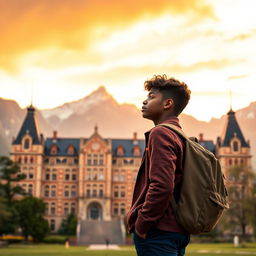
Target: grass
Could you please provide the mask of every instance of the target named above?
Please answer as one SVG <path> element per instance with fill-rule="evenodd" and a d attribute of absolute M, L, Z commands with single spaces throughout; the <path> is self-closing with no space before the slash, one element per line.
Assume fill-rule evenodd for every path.
<path fill-rule="evenodd" d="M 136 254 L 133 246 L 122 246 L 120 251 L 115 251 L 111 250 L 99 251 L 90 251 L 86 250 L 86 247 L 71 247 L 67 249 L 62 245 L 19 245 L 11 245 L 7 248 L 0 248 L 0 255 L 3 256 L 101 256 L 136 256 Z M 256 243 L 249 243 L 251 244 L 246 244 L 244 248 L 234 248 L 232 244 L 191 244 L 188 246 L 186 256 L 215 256 L 219 255 L 228 256 L 235 256 L 256 255 Z"/>

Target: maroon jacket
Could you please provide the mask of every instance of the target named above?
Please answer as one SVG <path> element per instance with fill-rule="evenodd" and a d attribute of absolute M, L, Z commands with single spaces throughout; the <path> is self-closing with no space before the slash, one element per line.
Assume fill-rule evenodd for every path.
<path fill-rule="evenodd" d="M 127 217 L 128 229 L 130 233 L 135 229 L 141 234 L 147 234 L 149 230 L 153 227 L 161 230 L 174 232 L 187 233 L 176 221 L 171 204 L 171 197 L 173 196 L 174 188 L 179 186 L 182 178 L 183 166 L 183 151 L 184 145 L 182 140 L 177 134 L 167 127 L 157 126 L 145 133 L 146 146 L 140 168 L 138 173 L 133 195 L 132 205 Z M 180 127 L 178 117 L 172 117 L 161 123 L 168 123 L 176 125 Z"/>

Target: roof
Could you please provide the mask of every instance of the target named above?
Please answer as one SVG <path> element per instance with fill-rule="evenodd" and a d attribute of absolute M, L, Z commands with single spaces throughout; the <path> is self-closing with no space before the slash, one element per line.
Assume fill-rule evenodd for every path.
<path fill-rule="evenodd" d="M 139 146 L 141 150 L 141 155 L 138 157 L 142 157 L 142 155 L 144 151 L 145 145 L 145 141 L 143 140 L 136 140 L 137 142 L 137 144 L 135 144 L 133 139 L 112 139 L 112 156 L 115 157 L 118 155 L 116 154 L 118 146 L 121 145 L 124 147 L 124 156 L 122 157 L 134 157 L 133 153 L 133 149 L 135 145 L 137 145 Z"/>
<path fill-rule="evenodd" d="M 230 146 L 230 143 L 233 138 L 236 137 L 240 140 L 242 148 L 243 147 L 249 147 L 249 144 L 246 142 L 242 132 L 238 123 L 235 116 L 235 112 L 231 110 L 227 113 L 228 117 L 227 122 L 225 127 L 223 135 L 221 139 L 221 146 Z"/>
<path fill-rule="evenodd" d="M 36 118 L 35 117 L 35 109 L 32 105 L 27 108 L 27 114 L 24 120 L 18 135 L 14 141 L 13 144 L 21 144 L 22 139 L 24 135 L 29 134 L 31 137 L 32 135 L 33 144 L 41 144 L 40 139 L 39 131 Z"/>
<path fill-rule="evenodd" d="M 69 145 L 73 145 L 75 149 L 74 151 L 74 155 L 72 156 L 78 156 L 80 147 L 80 139 L 78 138 L 56 138 L 58 139 L 51 138 L 47 138 L 45 142 L 45 152 L 44 152 L 46 156 L 50 156 L 50 150 L 52 145 L 56 145 L 58 148 L 58 153 L 55 155 L 53 156 L 67 156 L 67 149 Z"/>
<path fill-rule="evenodd" d="M 199 141 L 200 145 L 202 146 L 213 153 L 215 153 L 215 146 L 212 140 L 202 140 L 204 141 Z"/>

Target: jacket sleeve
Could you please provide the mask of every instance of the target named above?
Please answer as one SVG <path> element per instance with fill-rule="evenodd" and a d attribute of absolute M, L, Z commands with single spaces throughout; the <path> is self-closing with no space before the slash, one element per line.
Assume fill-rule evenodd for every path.
<path fill-rule="evenodd" d="M 146 234 L 149 230 L 164 214 L 170 203 L 171 197 L 173 193 L 177 154 L 177 145 L 175 142 L 175 137 L 170 133 L 165 130 L 168 128 L 160 127 L 155 127 L 151 132 L 149 138 L 148 146 L 149 154 L 149 185 L 144 204 L 138 213 L 138 217 L 135 224 L 135 229 L 138 233 L 142 234 Z"/>

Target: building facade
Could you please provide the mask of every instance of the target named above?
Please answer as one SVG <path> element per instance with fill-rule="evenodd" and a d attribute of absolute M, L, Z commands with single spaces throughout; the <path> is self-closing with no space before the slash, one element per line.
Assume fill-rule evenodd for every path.
<path fill-rule="evenodd" d="M 39 129 L 35 115 L 35 108 L 31 105 L 27 110 L 27 114 L 17 136 L 12 142 L 11 156 L 12 160 L 18 162 L 22 173 L 26 174 L 26 178 L 19 184 L 30 194 L 36 197 L 42 198 L 46 205 L 45 217 L 48 221 L 52 232 L 57 232 L 63 220 L 71 213 L 75 213 L 80 221 L 89 220 L 100 220 L 107 221 L 124 217 L 131 206 L 133 190 L 145 145 L 144 140 L 138 140 L 136 133 L 129 139 L 110 139 L 102 138 L 96 126 L 90 138 L 60 138 L 55 130 L 52 137 L 45 139 L 43 135 L 39 133 Z M 245 139 L 236 119 L 234 111 L 230 110 L 227 115 L 227 119 L 222 136 L 218 137 L 216 145 L 212 140 L 204 140 L 203 134 L 199 134 L 199 143 L 206 148 L 216 154 L 222 166 L 224 173 L 228 176 L 228 171 L 232 166 L 241 165 L 251 168 L 250 144 Z"/>
<path fill-rule="evenodd" d="M 56 232 L 59 228 L 63 220 L 72 212 L 76 214 L 79 220 L 111 220 L 124 217 L 130 207 L 134 185 L 144 149 L 144 140 L 138 140 L 135 132 L 132 139 L 105 139 L 101 137 L 96 126 L 91 138 L 59 138 L 56 131 L 53 132 L 53 137 L 45 139 L 43 135 L 40 135 L 35 113 L 34 106 L 27 107 L 27 114 L 17 137 L 13 140 L 11 152 L 11 156 L 12 160 L 18 162 L 22 173 L 26 174 L 26 178 L 19 183 L 29 194 L 43 199 L 46 204 L 46 208 L 45 217 L 48 221 L 52 232 Z"/>

